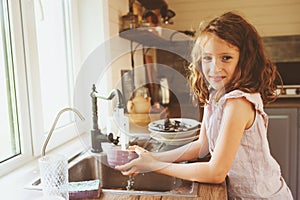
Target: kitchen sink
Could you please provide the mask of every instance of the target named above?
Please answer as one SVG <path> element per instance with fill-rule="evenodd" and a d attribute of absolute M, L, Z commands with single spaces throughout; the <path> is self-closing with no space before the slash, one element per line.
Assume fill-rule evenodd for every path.
<path fill-rule="evenodd" d="M 69 167 L 69 182 L 73 182 L 86 181 L 100 179 L 99 168 L 100 161 L 94 157 L 92 156 L 88 156 L 77 162 Z"/>
<path fill-rule="evenodd" d="M 198 183 L 194 182 L 186 181 L 173 177 L 153 172 L 142 173 L 137 175 L 133 177 L 125 176 L 119 171 L 112 168 L 107 164 L 107 159 L 105 154 L 94 154 L 90 152 L 87 152 L 81 155 L 80 155 L 69 163 L 69 182 L 73 182 L 95 180 L 101 180 L 101 186 L 103 192 L 120 194 L 141 195 L 174 196 L 196 197 L 198 192 Z M 32 189 L 37 188 L 41 189 L 40 184 L 40 178 L 31 184 L 31 188 L 26 189 Z"/>
<path fill-rule="evenodd" d="M 132 177 L 124 176 L 120 171 L 116 170 L 108 165 L 106 162 L 105 156 L 102 159 L 101 174 L 102 172 L 102 187 L 111 189 L 115 188 L 132 189 L 136 190 L 163 191 L 163 192 L 172 190 L 182 185 L 182 180 L 177 178 L 160 174 L 153 172 L 142 173 Z"/>

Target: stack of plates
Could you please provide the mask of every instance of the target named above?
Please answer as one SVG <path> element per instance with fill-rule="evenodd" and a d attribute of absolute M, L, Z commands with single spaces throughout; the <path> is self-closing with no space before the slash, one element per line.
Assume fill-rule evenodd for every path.
<path fill-rule="evenodd" d="M 159 120 L 151 122 L 148 126 L 148 130 L 152 133 L 150 135 L 153 139 L 172 145 L 182 145 L 190 142 L 198 138 L 199 137 L 198 132 L 200 128 L 201 124 L 201 123 L 193 119 L 183 118 L 170 118 L 166 124 L 166 119 Z"/>

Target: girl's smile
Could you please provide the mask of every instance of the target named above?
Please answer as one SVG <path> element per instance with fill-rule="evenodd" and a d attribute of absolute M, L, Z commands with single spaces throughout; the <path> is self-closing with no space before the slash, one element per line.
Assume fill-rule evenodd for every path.
<path fill-rule="evenodd" d="M 209 75 L 209 79 L 216 83 L 220 82 L 227 77 L 225 76 L 213 76 Z"/>
<path fill-rule="evenodd" d="M 213 35 L 208 35 L 207 39 L 203 46 L 202 57 L 202 66 L 204 75 L 207 80 L 212 87 L 217 90 L 222 89 L 225 85 L 229 84 L 231 80 L 237 66 L 239 59 L 239 52 L 238 48 L 219 38 Z"/>

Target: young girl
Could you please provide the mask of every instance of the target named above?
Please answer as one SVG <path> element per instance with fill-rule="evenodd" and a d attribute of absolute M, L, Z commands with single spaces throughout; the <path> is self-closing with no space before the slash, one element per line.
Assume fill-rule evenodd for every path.
<path fill-rule="evenodd" d="M 293 198 L 289 189 L 281 175 L 280 167 L 271 155 L 267 139 L 267 130 L 268 118 L 263 109 L 263 104 L 275 100 L 276 85 L 274 82 L 277 75 L 276 68 L 266 56 L 261 39 L 254 27 L 239 15 L 232 12 L 228 12 L 210 21 L 201 32 L 196 42 L 192 53 L 193 61 L 191 68 L 191 83 L 200 103 L 204 104 L 204 114 L 199 139 L 182 147 L 169 151 L 157 153 L 149 152 L 140 147 L 135 146 L 135 151 L 139 154 L 139 158 L 116 168 L 126 175 L 133 175 L 148 170 L 192 181 L 212 183 L 222 183 L 228 177 L 228 189 L 229 199 L 258 199 L 289 200 Z M 185 163 L 181 162 L 205 156 L 209 152 L 211 156 L 210 162 L 201 162 Z"/>

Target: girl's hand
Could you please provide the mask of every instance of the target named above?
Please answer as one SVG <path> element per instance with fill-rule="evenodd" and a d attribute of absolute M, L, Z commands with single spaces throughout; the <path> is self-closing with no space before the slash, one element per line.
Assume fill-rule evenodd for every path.
<path fill-rule="evenodd" d="M 155 166 L 155 163 L 159 162 L 153 157 L 151 153 L 143 148 L 136 145 L 135 146 L 131 146 L 130 149 L 135 151 L 139 156 L 139 157 L 135 159 L 130 162 L 120 166 L 115 166 L 115 170 L 116 169 L 121 171 L 123 175 L 136 175 L 139 173 L 145 172 L 147 171 L 151 171 L 151 166 Z"/>

